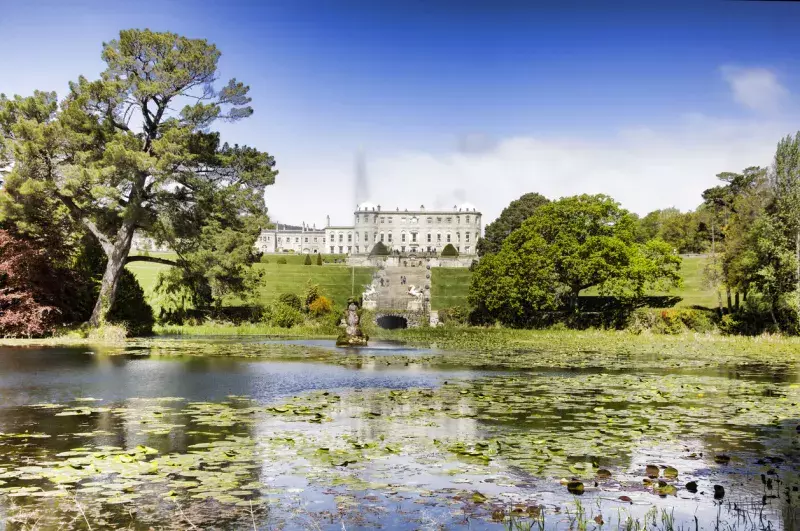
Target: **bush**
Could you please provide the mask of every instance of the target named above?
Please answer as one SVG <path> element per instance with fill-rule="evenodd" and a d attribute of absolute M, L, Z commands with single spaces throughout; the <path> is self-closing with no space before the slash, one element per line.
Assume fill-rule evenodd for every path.
<path fill-rule="evenodd" d="M 270 262 L 270 260 L 268 258 L 264 257 L 262 257 L 261 262 L 265 264 L 269 264 Z"/>
<path fill-rule="evenodd" d="M 304 265 L 309 266 L 307 265 L 312 265 L 311 256 L 308 254 L 305 255 Z"/>
<path fill-rule="evenodd" d="M 115 302 L 106 319 L 111 323 L 122 324 L 130 336 L 136 336 L 151 335 L 155 321 L 152 309 L 146 301 L 144 292 L 133 273 L 124 268 L 119 281 Z"/>
<path fill-rule="evenodd" d="M 302 303 L 300 297 L 293 293 L 284 293 L 279 296 L 278 300 L 279 302 L 299 311 L 300 311 L 302 307 Z"/>
<path fill-rule="evenodd" d="M 369 256 L 388 256 L 390 253 L 388 249 L 384 244 L 384 243 L 379 241 L 375 245 L 371 251 Z"/>
<path fill-rule="evenodd" d="M 466 306 L 456 306 L 454 307 L 440 309 L 438 312 L 439 322 L 445 325 L 461 325 L 469 323 L 470 311 Z"/>
<path fill-rule="evenodd" d="M 316 317 L 320 317 L 326 315 L 332 311 L 333 307 L 331 300 L 324 296 L 317 296 L 313 301 L 308 307 L 308 310 L 310 314 Z"/>
<path fill-rule="evenodd" d="M 713 318 L 714 312 L 709 310 L 703 310 L 691 308 L 659 309 L 636 309 L 629 318 L 627 329 L 635 333 L 640 333 L 647 330 L 654 333 L 675 335 L 687 331 L 699 332 L 703 333 L 713 331 L 715 327 Z"/>
<path fill-rule="evenodd" d="M 286 328 L 302 324 L 304 320 L 303 314 L 297 309 L 281 302 L 277 302 L 265 310 L 264 320 L 275 326 Z"/>
<path fill-rule="evenodd" d="M 277 264 L 287 264 L 287 259 L 284 257 L 279 257 L 276 261 Z"/>
<path fill-rule="evenodd" d="M 316 259 L 316 265 L 320 266 L 323 265 L 323 261 L 322 256 L 321 254 L 317 254 Z"/>
<path fill-rule="evenodd" d="M 448 243 L 444 248 L 441 253 L 440 257 L 457 257 L 459 254 L 457 250 L 452 244 Z"/>
<path fill-rule="evenodd" d="M 311 305 L 317 298 L 321 296 L 320 288 L 318 284 L 312 284 L 310 279 L 307 284 L 305 296 L 305 303 L 304 308 L 309 309 Z"/>

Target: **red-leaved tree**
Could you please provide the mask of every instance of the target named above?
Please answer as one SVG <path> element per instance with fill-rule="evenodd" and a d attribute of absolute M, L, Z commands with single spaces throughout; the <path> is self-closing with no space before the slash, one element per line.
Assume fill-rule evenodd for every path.
<path fill-rule="evenodd" d="M 0 230 L 0 334 L 6 337 L 39 336 L 50 333 L 62 317 L 58 299 L 64 292 L 64 287 L 71 279 L 64 278 L 53 268 L 48 259 L 46 250 L 39 248 L 30 241 L 16 237 L 5 230 Z"/>

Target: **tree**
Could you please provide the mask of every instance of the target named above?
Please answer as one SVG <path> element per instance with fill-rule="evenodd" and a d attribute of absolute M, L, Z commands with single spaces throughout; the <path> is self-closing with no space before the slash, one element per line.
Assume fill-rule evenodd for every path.
<path fill-rule="evenodd" d="M 388 248 L 384 244 L 384 243 L 379 241 L 375 244 L 370 253 L 370 256 L 387 256 L 390 254 Z"/>
<path fill-rule="evenodd" d="M 321 253 L 318 253 L 316 259 L 316 265 L 320 266 L 323 265 L 323 261 Z"/>
<path fill-rule="evenodd" d="M 223 144 L 218 133 L 209 130 L 216 121 L 234 122 L 252 115 L 248 87 L 232 78 L 220 91 L 214 88 L 220 51 L 207 41 L 147 30 L 124 30 L 117 39 L 103 45 L 102 58 L 107 64 L 99 79 L 91 81 L 82 76 L 70 85 L 70 92 L 59 107 L 55 93 L 36 92 L 30 97 L 0 97 L 0 167 L 6 180 L 0 198 L 0 211 L 6 218 L 22 224 L 31 222 L 16 205 L 39 198 L 91 234 L 99 243 L 108 259 L 90 321 L 94 325 L 104 320 L 113 304 L 124 265 L 131 260 L 161 261 L 177 265 L 183 280 L 190 280 L 199 289 L 198 302 L 205 302 L 215 292 L 236 291 L 249 283 L 239 276 L 244 269 L 218 265 L 233 248 L 247 250 L 234 254 L 251 260 L 258 229 L 267 223 L 263 189 L 275 181 L 274 158 L 251 147 Z M 150 236 L 160 243 L 167 243 L 178 255 L 177 261 L 129 256 L 135 230 Z M 210 261 L 214 262 L 211 278 L 206 275 Z"/>
<path fill-rule="evenodd" d="M 789 135 L 779 142 L 776 152 L 771 175 L 774 192 L 773 212 L 776 220 L 781 226 L 794 252 L 794 269 L 795 295 L 797 299 L 796 307 L 800 310 L 800 131 L 798 131 L 793 138 Z"/>
<path fill-rule="evenodd" d="M 441 253 L 441 257 L 457 257 L 459 253 L 458 252 L 456 248 L 451 244 L 453 243 L 448 243 L 443 249 Z"/>
<path fill-rule="evenodd" d="M 575 310 L 580 292 L 596 285 L 602 294 L 641 297 L 647 289 L 663 289 L 679 284 L 680 259 L 665 242 L 655 240 L 642 245 L 635 241 L 635 219 L 610 197 L 602 195 L 582 195 L 561 199 L 543 206 L 506 239 L 497 255 L 488 260 L 484 258 L 475 270 L 470 290 L 470 300 L 477 303 L 485 299 L 486 309 L 524 317 L 528 311 L 561 305 L 566 298 L 569 307 Z"/>
<path fill-rule="evenodd" d="M 309 254 L 306 254 L 304 262 L 304 265 L 312 265 L 312 263 L 311 258 Z"/>
<path fill-rule="evenodd" d="M 501 213 L 497 219 L 485 227 L 484 237 L 478 240 L 477 251 L 479 256 L 499 251 L 504 240 L 515 230 L 521 226 L 523 222 L 534 214 L 539 207 L 548 203 L 548 199 L 537 193 L 528 193 L 523 195 L 518 199 L 511 202 Z"/>

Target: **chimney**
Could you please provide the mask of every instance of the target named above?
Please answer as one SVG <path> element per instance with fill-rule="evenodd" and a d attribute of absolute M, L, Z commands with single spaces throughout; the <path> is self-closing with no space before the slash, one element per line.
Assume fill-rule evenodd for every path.
<path fill-rule="evenodd" d="M 330 227 L 330 217 L 328 214 L 326 217 L 326 226 L 329 227 Z"/>

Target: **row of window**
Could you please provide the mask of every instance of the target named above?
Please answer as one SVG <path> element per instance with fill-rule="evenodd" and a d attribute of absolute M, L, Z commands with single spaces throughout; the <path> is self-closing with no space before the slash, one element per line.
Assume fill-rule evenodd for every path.
<path fill-rule="evenodd" d="M 373 223 L 378 223 L 378 219 L 382 223 L 386 223 L 393 224 L 393 216 L 383 216 L 373 215 Z M 441 224 L 443 221 L 448 224 L 452 224 L 453 220 L 453 216 L 447 216 L 445 217 L 436 217 L 436 222 Z M 415 224 L 419 221 L 417 217 L 412 217 L 408 219 L 410 223 Z M 431 215 L 425 219 L 428 224 L 432 224 L 434 219 Z M 471 224 L 471 216 L 465 216 L 465 224 Z M 461 216 L 455 216 L 456 223 L 461 224 Z M 400 218 L 400 223 L 405 224 L 407 220 L 405 216 Z M 360 215 L 356 215 L 355 220 L 356 223 L 360 223 L 361 219 Z M 364 215 L 364 223 L 369 222 L 369 218 L 368 215 Z M 474 219 L 476 224 L 480 222 L 477 216 Z"/>
<path fill-rule="evenodd" d="M 348 253 L 348 254 L 353 252 L 353 246 L 338 246 L 338 253 L 341 254 Z M 458 252 L 471 253 L 471 246 L 466 246 L 462 249 L 459 245 L 457 248 Z M 435 252 L 436 248 L 432 246 L 428 246 L 426 249 L 427 252 Z M 330 246 L 330 253 L 335 255 L 337 247 L 335 246 Z M 357 254 L 361 252 L 359 246 L 355 246 L 355 253 Z M 407 248 L 406 246 L 401 246 L 400 249 L 401 252 L 406 252 Z M 415 246 L 412 250 L 416 250 Z M 369 250 L 366 248 L 365 252 Z"/>

